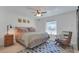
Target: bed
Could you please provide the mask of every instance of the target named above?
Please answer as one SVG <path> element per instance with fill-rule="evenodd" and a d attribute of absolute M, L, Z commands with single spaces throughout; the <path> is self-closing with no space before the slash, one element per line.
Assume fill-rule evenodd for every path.
<path fill-rule="evenodd" d="M 49 39 L 49 37 L 48 33 L 44 32 L 36 32 L 34 28 L 30 27 L 15 27 L 15 31 L 16 29 L 15 33 L 15 37 L 17 42 L 18 42 L 27 48 L 32 48 L 37 46 L 45 42 Z"/>

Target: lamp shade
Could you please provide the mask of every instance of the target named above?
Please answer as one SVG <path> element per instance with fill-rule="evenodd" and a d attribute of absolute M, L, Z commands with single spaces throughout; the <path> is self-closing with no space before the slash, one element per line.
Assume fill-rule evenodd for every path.
<path fill-rule="evenodd" d="M 9 34 L 8 31 L 13 27 L 11 25 L 7 25 L 7 34 Z"/>

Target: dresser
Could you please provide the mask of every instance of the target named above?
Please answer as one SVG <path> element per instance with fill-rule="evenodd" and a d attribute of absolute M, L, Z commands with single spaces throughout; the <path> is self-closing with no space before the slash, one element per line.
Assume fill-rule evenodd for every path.
<path fill-rule="evenodd" d="M 4 37 L 4 46 L 7 47 L 5 46 L 10 46 L 14 44 L 14 39 L 13 41 L 14 37 L 15 36 L 8 34 L 7 33 Z"/>

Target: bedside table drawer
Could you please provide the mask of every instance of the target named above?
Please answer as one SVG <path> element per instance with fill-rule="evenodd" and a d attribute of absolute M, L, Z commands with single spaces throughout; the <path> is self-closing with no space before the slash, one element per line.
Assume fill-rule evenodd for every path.
<path fill-rule="evenodd" d="M 13 39 L 13 35 L 5 35 L 4 38 L 4 46 L 9 46 L 14 44 Z"/>
<path fill-rule="evenodd" d="M 12 44 L 13 44 L 13 41 L 11 40 L 7 40 L 6 39 L 5 44 L 9 44 L 7 43 Z"/>

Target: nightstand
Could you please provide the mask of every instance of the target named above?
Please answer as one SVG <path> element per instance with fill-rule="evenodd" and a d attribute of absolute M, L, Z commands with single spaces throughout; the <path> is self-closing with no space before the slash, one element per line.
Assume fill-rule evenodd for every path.
<path fill-rule="evenodd" d="M 5 46 L 10 46 L 14 44 L 14 40 L 12 39 L 14 39 L 13 35 L 7 34 L 4 36 L 4 46 L 7 47 Z"/>

